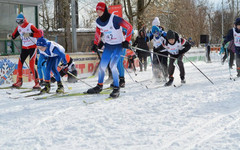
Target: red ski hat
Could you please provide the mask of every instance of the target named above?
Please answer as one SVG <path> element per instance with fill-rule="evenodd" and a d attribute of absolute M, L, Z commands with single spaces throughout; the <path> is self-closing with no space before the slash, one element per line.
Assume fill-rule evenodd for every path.
<path fill-rule="evenodd" d="M 105 10 L 106 4 L 103 2 L 99 2 L 96 7 L 96 10 L 100 10 L 104 12 Z"/>

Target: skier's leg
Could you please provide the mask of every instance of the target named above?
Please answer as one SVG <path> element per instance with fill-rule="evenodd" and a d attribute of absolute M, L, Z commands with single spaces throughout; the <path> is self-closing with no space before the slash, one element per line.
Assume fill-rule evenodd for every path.
<path fill-rule="evenodd" d="M 119 87 L 119 73 L 117 67 L 118 62 L 119 62 L 121 52 L 122 50 L 120 45 L 119 47 L 117 47 L 114 49 L 112 57 L 110 63 L 110 67 L 112 72 L 113 78 L 113 84 L 115 87 Z"/>
<path fill-rule="evenodd" d="M 185 71 L 183 61 L 182 62 L 183 55 L 179 56 L 177 61 L 180 71 L 180 77 L 183 83 L 185 80 Z"/>
<path fill-rule="evenodd" d="M 105 47 L 105 48 L 102 55 L 101 61 L 99 65 L 98 80 L 98 84 L 104 85 L 103 84 L 104 77 L 105 75 L 105 71 L 108 65 L 111 58 L 112 53 L 113 53 L 111 49 L 109 47 Z"/>

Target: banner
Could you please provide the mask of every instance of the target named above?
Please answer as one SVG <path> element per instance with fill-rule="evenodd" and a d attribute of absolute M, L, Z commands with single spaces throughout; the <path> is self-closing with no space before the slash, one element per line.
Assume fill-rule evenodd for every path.
<path fill-rule="evenodd" d="M 108 9 L 109 13 L 112 13 L 110 14 L 114 13 L 114 15 L 116 15 L 120 17 L 122 17 L 122 5 L 111 5 L 113 6 L 109 6 Z"/>

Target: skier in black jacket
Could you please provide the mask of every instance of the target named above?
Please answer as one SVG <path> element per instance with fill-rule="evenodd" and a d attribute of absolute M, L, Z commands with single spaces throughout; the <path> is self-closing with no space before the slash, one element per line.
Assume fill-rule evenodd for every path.
<path fill-rule="evenodd" d="M 235 27 L 229 30 L 228 33 L 228 34 L 224 40 L 224 42 L 223 46 L 228 42 L 232 40 L 234 40 L 235 49 L 236 57 L 237 74 L 237 77 L 240 77 L 240 18 L 237 18 L 234 24 L 235 24 Z"/>
<path fill-rule="evenodd" d="M 178 67 L 179 65 L 180 73 L 181 83 L 186 83 L 185 78 L 185 74 L 184 65 L 182 61 L 183 56 L 189 49 L 190 51 L 191 46 L 189 42 L 188 41 L 184 39 L 179 37 L 179 35 L 175 32 L 171 30 L 170 29 L 167 33 L 166 38 L 163 42 L 162 45 L 162 49 L 166 49 L 170 55 L 171 58 L 170 59 L 168 69 L 169 76 L 169 80 L 165 85 L 165 86 L 169 86 L 172 85 L 174 79 L 173 75 L 175 68 L 174 63 L 177 58 Z"/>
<path fill-rule="evenodd" d="M 145 31 L 141 29 L 139 32 L 139 34 L 135 41 L 134 40 L 133 46 L 135 47 L 137 44 L 137 47 L 146 50 L 144 51 L 149 51 L 149 48 L 147 44 L 147 41 L 149 41 L 147 36 L 146 35 Z M 147 57 L 151 55 L 150 54 L 149 52 L 145 52 L 140 50 L 138 50 L 136 51 L 139 58 L 139 61 L 140 71 L 142 71 L 142 64 L 144 64 L 144 71 L 148 70 L 147 69 Z"/>

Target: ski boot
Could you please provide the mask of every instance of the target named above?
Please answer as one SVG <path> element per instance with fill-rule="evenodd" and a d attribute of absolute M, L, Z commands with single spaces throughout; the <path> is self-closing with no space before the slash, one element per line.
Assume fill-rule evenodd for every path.
<path fill-rule="evenodd" d="M 237 75 L 238 79 L 240 77 L 240 73 L 238 73 Z"/>
<path fill-rule="evenodd" d="M 179 77 L 181 78 L 181 84 L 185 84 L 186 82 L 185 77 L 183 76 Z"/>
<path fill-rule="evenodd" d="M 56 91 L 56 93 L 64 93 L 64 88 L 62 84 L 62 82 L 59 82 L 57 83 L 58 87 Z"/>
<path fill-rule="evenodd" d="M 50 80 L 51 80 L 51 83 L 55 83 L 56 81 L 55 77 L 53 75 Z"/>
<path fill-rule="evenodd" d="M 50 91 L 50 82 L 45 82 L 45 87 L 42 89 L 41 89 L 40 93 L 49 93 Z"/>
<path fill-rule="evenodd" d="M 125 86 L 125 78 L 123 77 L 119 77 L 119 86 L 120 88 L 124 88 Z"/>
<path fill-rule="evenodd" d="M 45 82 L 42 80 L 41 79 L 39 84 L 42 88 L 42 86 L 45 86 Z"/>
<path fill-rule="evenodd" d="M 112 93 L 111 92 L 110 97 L 115 98 L 119 97 L 120 93 L 120 88 L 119 87 L 115 87 L 114 85 Z"/>
<path fill-rule="evenodd" d="M 169 77 L 169 81 L 167 83 L 166 82 L 164 86 L 171 86 L 173 82 L 174 78 L 173 77 Z"/>
<path fill-rule="evenodd" d="M 35 86 L 34 84 L 33 89 L 41 89 L 38 79 L 35 79 Z"/>
<path fill-rule="evenodd" d="M 15 83 L 11 86 L 15 88 L 20 88 L 21 87 L 23 83 L 22 78 L 18 78 L 16 83 Z"/>
<path fill-rule="evenodd" d="M 87 93 L 90 94 L 97 94 L 101 92 L 103 88 L 103 85 L 96 84 L 98 85 L 94 87 L 87 90 Z"/>
<path fill-rule="evenodd" d="M 113 88 L 114 86 L 113 81 L 110 85 L 110 88 Z"/>

